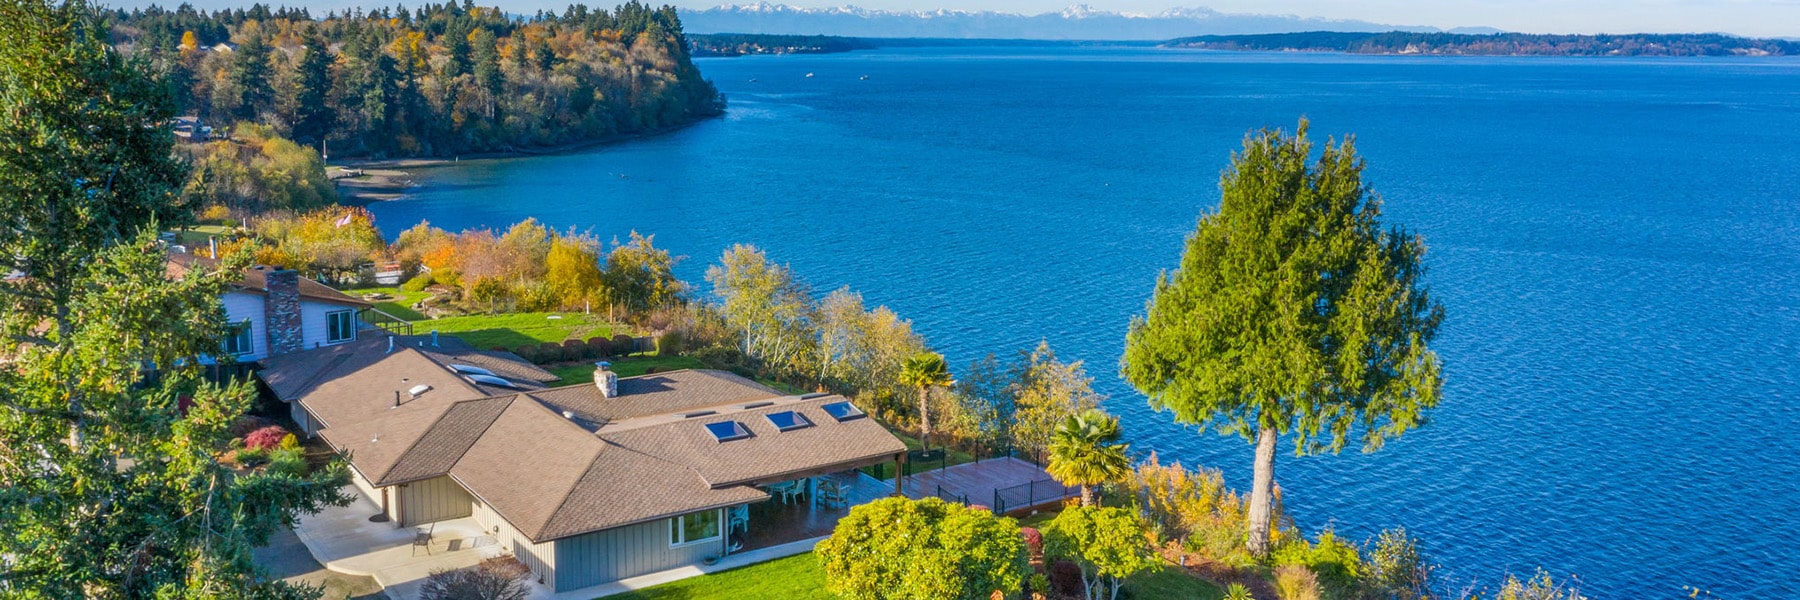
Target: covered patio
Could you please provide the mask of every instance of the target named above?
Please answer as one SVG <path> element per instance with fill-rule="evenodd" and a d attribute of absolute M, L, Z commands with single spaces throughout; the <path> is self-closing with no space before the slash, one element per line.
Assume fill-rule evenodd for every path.
<path fill-rule="evenodd" d="M 830 535 L 838 520 L 848 514 L 850 507 L 893 495 L 894 483 L 876 479 L 855 469 L 761 486 L 772 496 L 770 500 L 731 509 L 728 524 L 733 553 L 745 552 Z"/>
<path fill-rule="evenodd" d="M 434 571 L 472 567 L 486 559 L 509 554 L 471 518 L 450 519 L 418 527 L 396 527 L 394 523 L 370 521 L 370 517 L 383 513 L 380 507 L 352 487 L 347 487 L 344 492 L 358 497 L 347 507 L 328 507 L 317 514 L 304 516 L 293 531 L 320 564 L 331 571 L 374 578 L 385 590 L 388 597 L 398 600 L 416 598 L 421 584 Z M 420 537 L 420 532 L 429 534 L 428 539 Z"/>

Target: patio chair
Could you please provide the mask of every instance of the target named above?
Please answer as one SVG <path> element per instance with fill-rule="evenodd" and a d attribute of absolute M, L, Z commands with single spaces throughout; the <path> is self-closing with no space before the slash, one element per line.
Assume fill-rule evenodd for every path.
<path fill-rule="evenodd" d="M 417 549 L 422 546 L 427 550 L 428 556 L 432 554 L 430 545 L 435 528 L 435 523 L 432 523 L 428 528 L 423 531 L 416 531 L 412 546 L 412 553 L 416 556 Z"/>
<path fill-rule="evenodd" d="M 847 507 L 849 504 L 846 491 L 837 483 L 830 481 L 825 481 L 820 483 L 818 493 L 820 503 L 829 508 L 835 505 L 841 505 Z"/>

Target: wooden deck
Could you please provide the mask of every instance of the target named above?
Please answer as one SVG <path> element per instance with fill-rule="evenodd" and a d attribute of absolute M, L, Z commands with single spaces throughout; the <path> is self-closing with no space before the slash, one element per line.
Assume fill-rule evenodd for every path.
<path fill-rule="evenodd" d="M 1004 457 L 919 473 L 909 477 L 903 486 L 905 494 L 912 498 L 940 497 L 946 499 L 966 500 L 967 504 L 995 507 L 996 490 L 1010 490 L 1002 508 L 1008 512 L 1056 502 L 1078 495 L 1078 491 L 1055 483 L 1044 469 L 1028 461 L 1012 457 Z M 1011 491 L 1021 486 L 1027 486 L 1031 493 L 1025 494 Z"/>

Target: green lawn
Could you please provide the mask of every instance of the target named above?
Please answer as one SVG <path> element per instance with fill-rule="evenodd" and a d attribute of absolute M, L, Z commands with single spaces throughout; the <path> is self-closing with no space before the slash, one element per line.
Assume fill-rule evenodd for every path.
<path fill-rule="evenodd" d="M 413 326 L 415 334 L 423 334 L 433 330 L 454 335 L 476 347 L 486 349 L 501 347 L 511 350 L 524 345 L 612 335 L 612 327 L 601 318 L 580 313 L 510 313 L 495 315 L 472 315 L 415 321 Z"/>
<path fill-rule="evenodd" d="M 677 355 L 672 356 L 644 355 L 611 360 L 611 369 L 622 377 L 630 377 L 644 374 L 653 367 L 660 372 L 688 369 L 698 369 L 705 368 L 704 364 L 695 358 Z M 594 373 L 593 361 L 581 361 L 553 366 L 546 366 L 547 370 L 561 378 L 557 385 L 587 384 L 592 382 Z"/>
<path fill-rule="evenodd" d="M 722 572 L 695 577 L 606 598 L 622 600 L 730 600 L 745 598 L 776 598 L 806 600 L 827 600 L 835 598 L 824 590 L 824 576 L 815 556 L 809 553 Z M 1157 573 L 1141 574 L 1128 579 L 1125 588 L 1132 598 L 1165 600 L 1217 600 L 1223 597 L 1223 592 L 1209 583 L 1193 577 L 1176 567 L 1171 566 Z"/>
<path fill-rule="evenodd" d="M 414 322 L 428 320 L 427 316 L 411 308 L 412 305 L 431 295 L 429 292 L 414 292 L 390 287 L 349 290 L 345 292 L 361 298 L 364 294 L 378 293 L 385 294 L 393 297 L 393 299 L 374 302 L 374 308 L 399 318 Z"/>
<path fill-rule="evenodd" d="M 205 245 L 210 237 L 217 237 L 220 242 L 230 239 L 233 228 L 217 225 L 196 225 L 176 232 L 176 243 L 187 245 L 191 248 L 199 248 Z"/>
<path fill-rule="evenodd" d="M 733 600 L 751 598 L 778 598 L 790 600 L 831 600 L 836 598 L 824 590 L 825 583 L 823 573 L 814 554 L 808 553 L 731 570 L 682 580 L 614 596 L 607 596 L 608 600 Z"/>

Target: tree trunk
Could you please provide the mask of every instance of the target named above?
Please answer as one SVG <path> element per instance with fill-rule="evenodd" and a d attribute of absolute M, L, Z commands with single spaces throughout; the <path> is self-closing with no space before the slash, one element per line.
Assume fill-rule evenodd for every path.
<path fill-rule="evenodd" d="M 1251 554 L 1258 557 L 1268 556 L 1269 540 L 1273 490 L 1273 468 L 1278 434 L 1273 427 L 1262 426 L 1258 432 L 1252 487 L 1248 510 L 1248 548 Z"/>
<path fill-rule="evenodd" d="M 928 455 L 930 448 L 930 442 L 932 429 L 931 424 L 929 406 L 929 394 L 930 388 L 925 386 L 921 386 L 920 391 L 920 419 L 921 441 L 923 451 Z"/>
<path fill-rule="evenodd" d="M 1094 504 L 1091 486 L 1084 484 L 1080 486 L 1081 507 L 1092 507 Z"/>

